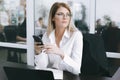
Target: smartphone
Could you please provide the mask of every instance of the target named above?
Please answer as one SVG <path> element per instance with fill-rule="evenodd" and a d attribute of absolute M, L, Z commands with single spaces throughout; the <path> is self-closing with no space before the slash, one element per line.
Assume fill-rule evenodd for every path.
<path fill-rule="evenodd" d="M 37 41 L 37 45 L 44 45 L 41 38 L 38 36 L 33 35 L 33 37 L 35 41 L 36 43 Z"/>

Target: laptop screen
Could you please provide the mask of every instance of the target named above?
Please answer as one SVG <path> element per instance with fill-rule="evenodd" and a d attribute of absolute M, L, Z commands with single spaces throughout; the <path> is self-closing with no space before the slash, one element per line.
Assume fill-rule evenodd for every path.
<path fill-rule="evenodd" d="M 5 72 L 8 79 L 9 80 L 54 80 L 53 74 L 52 71 L 39 70 L 27 69 L 22 68 L 8 67 L 3 67 Z"/>

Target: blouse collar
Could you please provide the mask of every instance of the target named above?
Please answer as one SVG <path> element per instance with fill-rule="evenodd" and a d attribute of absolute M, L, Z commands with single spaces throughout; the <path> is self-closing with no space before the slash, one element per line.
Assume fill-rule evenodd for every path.
<path fill-rule="evenodd" d="M 49 38 L 52 43 L 56 42 L 55 41 L 55 30 L 54 30 L 50 33 Z M 62 38 L 69 38 L 70 36 L 70 34 L 68 30 L 66 29 L 64 33 Z"/>

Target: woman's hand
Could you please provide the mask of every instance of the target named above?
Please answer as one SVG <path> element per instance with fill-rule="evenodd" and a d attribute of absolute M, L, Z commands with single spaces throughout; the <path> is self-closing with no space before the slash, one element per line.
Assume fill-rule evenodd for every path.
<path fill-rule="evenodd" d="M 44 45 L 38 45 L 36 42 L 34 46 L 35 52 L 36 55 L 40 54 L 40 53 L 43 49 Z"/>
<path fill-rule="evenodd" d="M 63 60 L 64 57 L 64 52 L 61 50 L 59 50 L 61 49 L 54 44 L 45 44 L 44 47 L 46 54 L 51 53 L 59 55 Z"/>

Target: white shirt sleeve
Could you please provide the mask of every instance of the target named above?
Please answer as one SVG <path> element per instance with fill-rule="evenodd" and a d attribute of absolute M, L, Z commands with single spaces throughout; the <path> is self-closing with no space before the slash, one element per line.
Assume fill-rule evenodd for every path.
<path fill-rule="evenodd" d="M 81 33 L 79 31 L 74 38 L 75 38 L 74 45 L 73 43 L 73 48 L 71 54 L 71 56 L 69 56 L 65 54 L 63 61 L 62 60 L 59 66 L 60 69 L 69 71 L 70 72 L 74 74 L 79 74 L 80 72 L 81 64 L 82 60 L 82 56 L 83 44 L 83 37 Z"/>
<path fill-rule="evenodd" d="M 35 64 L 37 69 L 46 68 L 48 64 L 48 55 L 44 52 L 42 51 L 39 55 L 35 55 Z"/>
<path fill-rule="evenodd" d="M 48 64 L 49 60 L 48 62 L 48 56 L 44 51 L 44 49 L 39 55 L 35 55 L 35 67 L 38 69 L 43 68 L 47 68 L 47 67 L 49 63 Z M 46 43 L 48 40 L 46 32 L 45 34 L 44 34 L 42 39 L 43 43 Z"/>

